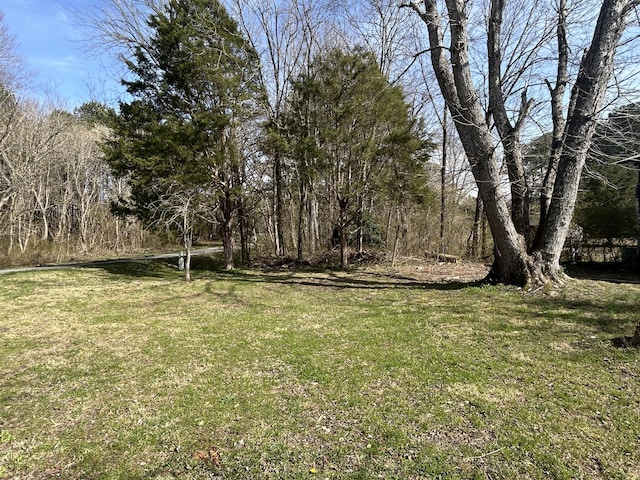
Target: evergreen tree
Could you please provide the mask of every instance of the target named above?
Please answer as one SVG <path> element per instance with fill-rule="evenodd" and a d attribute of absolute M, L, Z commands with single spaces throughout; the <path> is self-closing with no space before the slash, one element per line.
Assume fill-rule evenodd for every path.
<path fill-rule="evenodd" d="M 74 109 L 73 114 L 74 117 L 84 123 L 90 126 L 103 125 L 109 125 L 115 113 L 115 111 L 110 107 L 104 104 L 94 101 L 89 101 Z"/>
<path fill-rule="evenodd" d="M 587 174 L 583 177 L 576 210 L 577 221 L 589 237 L 596 239 L 607 239 L 636 238 L 639 234 L 636 220 L 637 208 L 636 186 L 638 182 L 638 171 L 640 167 L 640 104 L 630 104 L 611 113 L 607 120 L 597 125 L 593 143 L 587 161 Z"/>
<path fill-rule="evenodd" d="M 120 103 L 120 109 L 113 122 L 114 137 L 106 144 L 107 159 L 116 174 L 127 177 L 131 185 L 131 198 L 122 201 L 120 205 L 150 223 L 178 226 L 189 254 L 194 223 L 198 217 L 217 222 L 223 239 L 226 268 L 233 268 L 233 241 L 234 215 L 242 205 L 242 157 L 236 134 L 237 125 L 247 116 L 258 91 L 253 81 L 257 58 L 247 41 L 239 34 L 236 23 L 217 0 L 170 0 L 163 11 L 150 17 L 149 24 L 154 33 L 148 45 L 138 46 L 132 59 L 126 62 L 131 78 L 122 81 L 133 100 Z"/>
<path fill-rule="evenodd" d="M 404 171 L 410 171 L 409 163 L 428 159 L 425 148 L 428 144 L 423 139 L 400 87 L 392 85 L 382 73 L 373 55 L 357 47 L 351 54 L 337 49 L 315 59 L 307 74 L 302 75 L 294 82 L 289 104 L 286 138 L 298 178 L 302 200 L 305 191 L 322 186 L 331 200 L 335 230 L 339 240 L 342 266 L 347 267 L 347 245 L 350 227 L 355 226 L 357 250 L 362 250 L 367 205 L 381 185 L 392 175 L 393 167 L 405 163 Z"/>

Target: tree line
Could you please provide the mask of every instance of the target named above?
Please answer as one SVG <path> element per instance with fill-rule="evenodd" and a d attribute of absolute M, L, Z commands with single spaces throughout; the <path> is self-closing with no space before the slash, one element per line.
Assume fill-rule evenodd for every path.
<path fill-rule="evenodd" d="M 112 0 L 84 13 L 95 48 L 110 51 L 124 61 L 127 95 L 104 118 L 100 155 L 109 167 L 105 183 L 125 186 L 99 196 L 115 205 L 122 218 L 136 218 L 144 224 L 177 232 L 188 252 L 195 238 L 222 238 L 227 268 L 234 267 L 236 246 L 244 263 L 257 247 L 300 259 L 335 246 L 345 267 L 350 250 L 362 255 L 366 246 L 379 245 L 393 252 L 455 251 L 494 250 L 494 280 L 522 285 L 561 280 L 560 255 L 570 228 L 580 182 L 602 109 L 633 97 L 621 80 L 633 65 L 634 15 L 636 0 L 604 0 L 597 11 L 582 2 L 538 2 L 515 8 L 509 1 L 465 2 L 410 1 L 399 5 L 387 0 L 372 0 L 345 5 L 332 1 L 268 0 L 209 2 L 197 0 Z M 57 225 L 56 214 L 44 222 L 38 206 L 34 215 L 37 225 Z M 609 96 L 611 79 L 616 79 L 616 98 Z M 536 142 L 536 131 L 550 142 Z"/>
<path fill-rule="evenodd" d="M 142 242 L 144 233 L 129 220 L 112 216 L 109 203 L 116 193 L 127 190 L 126 182 L 111 175 L 100 151 L 99 142 L 106 137 L 105 126 L 87 122 L 79 110 L 73 114 L 58 110 L 48 111 L 31 102 L 20 102 L 9 92 L 1 91 L 0 99 L 0 236 L 5 264 L 12 264 L 16 258 L 33 263 L 46 260 L 61 260 L 69 257 L 92 253 L 128 250 Z"/>
<path fill-rule="evenodd" d="M 313 15 L 317 3 L 275 1 L 250 3 L 230 2 L 229 7 L 240 21 L 231 36 L 246 39 L 244 54 L 256 58 L 255 77 L 259 90 L 254 100 L 266 114 L 271 151 L 262 149 L 273 169 L 267 174 L 273 183 L 273 237 L 278 255 L 287 246 L 283 232 L 283 186 L 297 183 L 299 190 L 298 240 L 301 246 L 305 196 L 316 191 L 305 184 L 305 178 L 328 165 L 330 174 L 319 182 L 329 193 L 335 238 L 339 242 L 343 267 L 349 226 L 362 239 L 367 201 L 381 191 L 369 176 L 380 165 L 398 165 L 401 151 L 407 147 L 408 157 L 420 169 L 420 147 L 430 139 L 414 135 L 415 146 L 409 147 L 410 128 L 401 145 L 391 145 L 395 157 L 385 164 L 382 146 L 391 136 L 376 143 L 372 131 L 388 135 L 375 108 L 371 117 L 363 121 L 369 106 L 382 96 L 371 91 L 350 93 L 357 99 L 357 115 L 343 98 L 355 78 L 338 67 L 323 77 L 341 55 L 365 57 L 348 35 L 364 31 L 375 39 L 365 49 L 386 84 L 377 89 L 391 95 L 395 81 L 402 79 L 403 86 L 412 85 L 411 96 L 436 90 L 442 97 L 468 161 L 493 239 L 494 261 L 491 276 L 497 281 L 524 286 L 550 282 L 562 283 L 560 260 L 574 213 L 580 181 L 602 109 L 608 100 L 610 80 L 633 75 L 633 31 L 637 0 L 603 0 L 597 13 L 580 4 L 561 0 L 551 7 L 545 2 L 527 4 L 524 9 L 503 0 L 492 0 L 481 5 L 469 2 L 410 1 L 388 10 L 391 4 L 372 0 L 356 7 L 341 8 L 331 2 L 323 6 L 331 15 Z M 550 132 L 551 140 L 538 184 L 533 184 L 525 155 L 525 131 L 537 123 Z M 406 103 L 403 113 L 415 126 L 415 103 Z M 197 6 L 195 2 L 169 2 L 169 10 Z M 415 52 L 412 59 L 394 52 L 403 46 Z M 288 116 L 295 112 L 296 132 L 287 127 Z M 626 86 L 619 80 L 616 84 L 618 96 Z M 345 18 L 352 28 L 335 25 Z M 591 36 L 577 35 L 578 29 L 591 32 Z M 164 6 L 151 16 L 164 16 Z M 352 27 L 362 19 L 367 27 Z M 485 23 L 473 22 L 473 18 L 485 18 Z M 402 78 L 416 64 L 411 76 Z M 148 45 L 159 39 L 152 34 Z M 401 126 L 400 116 L 391 121 Z M 296 174 L 286 179 L 287 169 Z"/>
<path fill-rule="evenodd" d="M 123 81 L 132 100 L 121 103 L 119 111 L 113 118 L 113 138 L 107 142 L 106 159 L 117 175 L 130 180 L 131 196 L 120 199 L 122 208 L 150 222 L 173 226 L 180 231 L 187 254 L 187 267 L 195 228 L 199 222 L 217 227 L 223 243 L 225 268 L 234 268 L 234 233 L 237 229 L 243 262 L 247 261 L 251 240 L 257 233 L 255 210 L 262 207 L 276 255 L 294 251 L 299 260 L 325 246 L 330 238 L 340 250 L 340 266 L 347 267 L 349 243 L 360 255 L 381 219 L 374 214 L 378 206 L 393 199 L 395 204 L 424 202 L 430 193 L 424 168 L 433 147 L 420 120 L 414 116 L 401 88 L 388 81 L 372 53 L 358 46 L 349 50 L 336 46 L 313 54 L 304 70 L 291 71 L 285 86 L 288 91 L 277 111 L 264 116 L 272 100 L 261 77 L 259 55 L 221 3 L 202 0 L 175 0 L 150 17 L 151 36 L 145 46 L 136 46 L 133 60 L 126 62 L 132 79 Z M 248 178 L 262 171 L 257 183 Z M 294 232 L 291 236 L 284 233 L 287 226 Z"/>
<path fill-rule="evenodd" d="M 414 112 L 407 94 L 398 82 L 393 83 L 372 51 L 363 46 L 313 45 L 318 31 L 307 11 L 278 10 L 275 15 L 288 15 L 285 30 L 301 35 L 304 54 L 298 48 L 286 61 L 279 50 L 270 63 L 256 52 L 256 38 L 248 38 L 249 25 L 234 19 L 220 3 L 177 1 L 144 12 L 146 33 L 131 32 L 125 84 L 130 96 L 115 109 L 92 101 L 73 112 L 43 107 L 7 92 L 6 130 L 12 134 L 2 143 L 4 176 L 2 213 L 4 264 L 36 260 L 55 253 L 56 259 L 83 253 L 133 250 L 149 238 L 143 229 L 177 234 L 188 254 L 194 240 L 221 239 L 225 248 L 224 265 L 230 268 L 238 261 L 248 263 L 250 250 L 302 259 L 336 249 L 342 265 L 347 266 L 349 248 L 361 256 L 370 247 L 408 253 L 437 250 L 437 238 L 423 234 L 437 218 L 435 168 L 427 162 L 434 146 L 423 119 Z M 467 193 L 452 182 L 446 186 L 452 198 L 452 216 L 468 216 Z M 40 131 L 46 147 L 21 141 L 17 125 L 32 133 Z M 291 62 L 276 89 L 269 77 L 282 62 Z M 27 178 L 16 173 L 14 158 L 22 158 L 35 174 Z M 456 249 L 463 251 L 467 231 L 451 227 L 448 233 L 458 237 Z M 283 35 L 265 24 L 264 35 Z M 20 122 L 8 112 L 20 112 Z M 20 190 L 19 179 L 24 179 L 26 187 Z M 267 8 L 256 2 L 251 8 Z"/>

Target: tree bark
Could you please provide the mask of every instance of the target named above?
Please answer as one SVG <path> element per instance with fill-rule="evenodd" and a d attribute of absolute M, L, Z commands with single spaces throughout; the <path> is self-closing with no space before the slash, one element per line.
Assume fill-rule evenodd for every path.
<path fill-rule="evenodd" d="M 231 270 L 235 268 L 233 249 L 233 216 L 234 206 L 230 191 L 226 191 L 224 195 L 221 198 L 221 205 L 220 205 L 222 213 L 221 230 L 221 234 L 223 242 L 223 250 L 224 268 L 227 270 Z"/>
<path fill-rule="evenodd" d="M 356 240 L 356 255 L 363 255 L 364 251 L 364 196 L 362 193 L 357 200 L 358 206 L 358 210 L 356 218 L 357 223 Z"/>
<path fill-rule="evenodd" d="M 601 106 L 608 81 L 613 71 L 613 57 L 625 25 L 625 18 L 639 0 L 603 0 L 590 47 L 583 57 L 577 79 L 573 89 L 561 149 L 558 153 L 558 167 L 547 215 L 540 229 L 540 241 L 529 256 L 525 239 L 526 223 L 519 213 L 511 217 L 506 199 L 501 190 L 498 150 L 486 120 L 479 94 L 474 85 L 470 66 L 468 28 L 468 3 L 458 0 L 445 0 L 448 16 L 450 46 L 444 47 L 445 38 L 436 0 L 423 0 L 424 9 L 417 0 L 403 5 L 412 8 L 427 26 L 431 59 L 439 86 L 448 107 L 471 166 L 493 236 L 495 249 L 495 260 L 490 277 L 495 281 L 522 286 L 553 280 L 560 281 L 560 257 L 573 212 L 581 173 L 594 131 L 597 114 Z M 526 184 L 522 182 L 518 143 L 519 130 L 526 114 L 528 102 L 524 96 L 517 123 L 512 126 L 506 116 L 500 74 L 499 39 L 503 0 L 492 0 L 488 46 L 490 57 L 489 87 L 491 112 L 503 145 L 515 204 L 520 211 L 520 197 L 526 198 Z M 560 56 L 556 93 L 552 98 L 558 103 L 565 79 L 563 61 L 564 23 L 564 2 L 560 5 L 558 33 Z M 563 125 L 558 117 L 554 126 L 558 129 Z"/>
<path fill-rule="evenodd" d="M 298 208 L 297 231 L 297 259 L 302 262 L 304 254 L 303 253 L 304 231 L 305 230 L 304 215 L 307 205 L 307 198 L 306 189 L 304 183 L 301 178 L 299 181 L 299 201 Z"/>
<path fill-rule="evenodd" d="M 443 110 L 442 131 L 443 138 L 442 141 L 442 157 L 440 181 L 441 194 L 440 205 L 440 248 L 439 253 L 446 254 L 445 233 L 446 207 L 446 179 L 447 157 L 448 140 L 447 121 L 447 107 L 445 106 Z"/>
<path fill-rule="evenodd" d="M 395 210 L 396 224 L 393 246 L 391 264 L 395 267 L 395 263 L 398 256 L 399 247 L 401 240 L 405 240 L 408 232 L 408 228 L 406 220 L 406 216 L 403 209 L 397 206 Z"/>
<path fill-rule="evenodd" d="M 640 272 L 640 161 L 636 162 L 636 167 L 638 170 L 638 180 L 636 184 L 636 263 L 635 267 L 637 272 Z"/>
<path fill-rule="evenodd" d="M 480 254 L 480 243 L 481 231 L 483 216 L 484 211 L 481 197 L 476 198 L 476 205 L 474 217 L 474 221 L 472 230 L 469 241 L 468 249 L 468 253 L 471 258 L 477 259 Z"/>
<path fill-rule="evenodd" d="M 553 125 L 552 140 L 547 169 L 540 194 L 540 212 L 539 225 L 546 223 L 547 214 L 551 201 L 554 185 L 557 175 L 558 162 L 562 149 L 564 131 L 566 123 L 563 110 L 564 97 L 568 80 L 568 69 L 569 47 L 567 39 L 567 0 L 560 0 L 558 12 L 557 40 L 558 48 L 558 62 L 555 84 L 553 88 L 547 80 L 547 84 L 551 97 L 551 110 Z M 533 247 L 536 248 L 541 242 L 542 229 L 538 228 Z"/>
<path fill-rule="evenodd" d="M 472 172 L 482 199 L 494 240 L 496 256 L 490 279 L 499 282 L 524 286 L 529 282 L 533 273 L 533 262 L 527 253 L 524 237 L 518 233 L 511 218 L 505 196 L 501 194 L 500 170 L 496 151 L 491 132 L 486 122 L 478 94 L 473 84 L 469 63 L 466 13 L 461 3 L 450 0 L 446 2 L 450 17 L 451 43 L 448 49 L 444 45 L 444 37 L 436 0 L 424 0 L 425 10 L 421 10 L 415 2 L 408 5 L 419 13 L 427 27 L 431 49 L 430 53 L 437 80 L 448 107 L 471 166 Z M 450 55 L 450 62 L 446 56 L 447 49 Z"/>
<path fill-rule="evenodd" d="M 223 248 L 224 266 L 225 270 L 233 270 L 235 266 L 234 262 L 233 251 L 233 239 L 231 229 L 229 225 L 223 224 L 222 230 Z"/>
<path fill-rule="evenodd" d="M 348 268 L 348 249 L 347 240 L 348 217 L 347 210 L 348 202 L 344 199 L 338 199 L 339 209 L 339 227 L 340 253 L 340 262 L 341 268 L 345 269 Z"/>
<path fill-rule="evenodd" d="M 274 222 L 276 245 L 275 244 L 276 256 L 284 256 L 286 252 L 285 243 L 285 238 L 283 222 L 284 222 L 284 201 L 283 196 L 284 184 L 282 170 L 282 159 L 280 153 L 276 152 L 274 156 L 274 184 L 275 194 L 274 203 L 275 209 Z"/>
<path fill-rule="evenodd" d="M 505 0 L 492 0 L 490 18 L 488 28 L 488 43 L 489 103 L 489 108 L 491 112 L 503 146 L 510 186 L 512 220 L 517 231 L 527 239 L 529 234 L 529 189 L 524 167 L 522 150 L 519 138 L 521 128 L 531 106 L 531 101 L 527 99 L 526 88 L 522 94 L 522 100 L 517 119 L 514 125 L 509 118 L 505 104 L 502 79 L 502 52 L 500 41 L 505 4 Z"/>
<path fill-rule="evenodd" d="M 318 212 L 318 202 L 312 189 L 308 194 L 308 238 L 309 252 L 311 255 L 315 255 L 319 237 Z"/>
<path fill-rule="evenodd" d="M 248 266 L 250 263 L 250 250 L 249 241 L 247 216 L 244 199 L 240 199 L 238 210 L 238 222 L 241 250 L 241 261 L 243 266 Z"/>
<path fill-rule="evenodd" d="M 233 202 L 234 202 L 233 209 L 237 211 L 238 223 L 238 228 L 240 240 L 241 260 L 242 265 L 247 266 L 250 262 L 250 252 L 248 235 L 247 220 L 248 212 L 246 206 L 246 199 L 243 187 L 246 181 L 246 164 L 245 160 L 237 147 L 237 136 L 232 133 L 229 149 L 230 154 L 232 158 L 231 167 L 233 171 L 233 182 L 234 188 L 240 191 L 234 195 Z"/>
<path fill-rule="evenodd" d="M 624 29 L 626 17 L 634 3 L 627 0 L 604 0 L 599 15 L 590 47 L 582 58 L 579 73 L 573 88 L 570 103 L 572 107 L 568 114 L 562 151 L 559 158 L 557 174 L 546 221 L 541 227 L 540 262 L 545 274 L 555 278 L 560 271 L 560 256 L 570 225 L 575 205 L 580 178 L 595 129 L 597 117 L 605 95 L 608 81 L 613 71 L 615 51 Z"/>
<path fill-rule="evenodd" d="M 193 237 L 191 231 L 186 231 L 183 235 L 183 241 L 186 253 L 185 264 L 184 263 L 185 273 L 185 281 L 190 283 L 191 279 L 191 253 L 193 241 Z"/>

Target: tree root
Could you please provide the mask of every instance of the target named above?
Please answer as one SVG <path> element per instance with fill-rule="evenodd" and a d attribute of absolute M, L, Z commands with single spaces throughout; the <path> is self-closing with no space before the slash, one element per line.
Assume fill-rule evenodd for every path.
<path fill-rule="evenodd" d="M 497 261 L 494 262 L 484 282 L 491 284 L 500 284 L 513 285 L 522 288 L 522 290 L 528 293 L 533 293 L 541 291 L 557 291 L 567 286 L 571 278 L 558 266 L 550 265 L 544 261 L 540 252 L 534 252 L 530 255 L 524 255 L 520 258 L 514 259 L 514 264 L 506 266 L 504 265 L 499 265 Z"/>

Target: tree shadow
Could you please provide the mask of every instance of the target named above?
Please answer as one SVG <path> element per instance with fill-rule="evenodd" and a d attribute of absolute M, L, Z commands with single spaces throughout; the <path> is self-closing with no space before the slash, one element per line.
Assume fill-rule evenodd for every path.
<path fill-rule="evenodd" d="M 559 335 L 575 335 L 577 331 L 583 330 L 602 333 L 608 337 L 607 342 L 618 348 L 624 348 L 633 346 L 631 338 L 625 334 L 633 332 L 638 320 L 635 314 L 640 311 L 640 296 L 622 292 L 614 294 L 605 299 L 601 294 L 589 297 L 588 292 L 581 294 L 576 298 L 566 298 L 562 295 L 554 297 L 543 295 L 527 297 L 526 302 L 530 311 L 525 314 L 532 323 L 526 328 L 533 333 L 547 331 L 551 329 Z"/>
<path fill-rule="evenodd" d="M 82 264 L 76 266 L 80 268 L 93 269 L 100 269 L 115 277 L 136 278 L 162 278 L 169 279 L 176 278 L 177 267 L 174 267 L 164 259 L 150 259 L 146 260 L 134 259 L 122 259 L 120 260 L 110 260 L 90 262 Z"/>
<path fill-rule="evenodd" d="M 571 278 L 599 281 L 620 284 L 625 283 L 636 284 L 640 284 L 640 271 L 628 267 L 620 263 L 582 263 L 575 265 L 568 265 L 564 266 L 566 272 Z"/>
<path fill-rule="evenodd" d="M 484 280 L 466 281 L 458 281 L 428 282 L 407 276 L 393 274 L 311 268 L 309 269 L 297 269 L 288 271 L 272 270 L 218 270 L 213 273 L 220 278 L 241 282 L 256 283 L 264 283 L 329 288 L 341 290 L 352 289 L 381 290 L 386 289 L 435 290 L 457 290 L 485 284 Z"/>
<path fill-rule="evenodd" d="M 374 272 L 355 269 L 341 269 L 333 265 L 319 266 L 300 264 L 272 267 L 226 270 L 221 257 L 217 255 L 192 257 L 191 269 L 193 280 L 203 279 L 211 280 L 216 278 L 248 283 L 264 283 L 340 289 L 367 289 L 371 290 L 396 289 L 429 290 L 458 290 L 487 284 L 484 278 L 466 281 L 457 280 L 425 281 L 411 276 L 396 273 Z M 149 278 L 182 279 L 183 273 L 178 270 L 173 259 L 161 258 L 139 259 L 141 258 L 97 261 L 71 265 L 78 268 L 99 269 L 115 277 L 124 278 Z"/>
<path fill-rule="evenodd" d="M 616 348 L 623 349 L 627 349 L 634 348 L 640 351 L 640 343 L 636 340 L 634 336 L 623 336 L 619 337 L 611 338 L 611 345 Z"/>
<path fill-rule="evenodd" d="M 608 299 L 601 294 L 592 297 L 586 292 L 576 295 L 522 295 L 522 302 L 527 308 L 523 310 L 514 310 L 513 305 L 499 308 L 499 317 L 504 316 L 506 331 L 514 328 L 509 319 L 515 314 L 525 322 L 518 328 L 527 330 L 533 335 L 546 334 L 550 330 L 561 336 L 574 336 L 581 330 L 601 333 L 609 337 L 608 342 L 615 348 L 639 348 L 630 335 L 637 321 L 631 314 L 640 312 L 640 297 L 625 293 L 621 288 L 619 296 L 616 290 Z M 488 285 L 484 279 L 465 281 L 427 281 L 413 276 L 381 271 L 368 271 L 361 269 L 342 270 L 332 265 L 324 266 L 294 266 L 225 270 L 220 256 L 193 257 L 192 268 L 194 280 L 216 281 L 223 280 L 237 283 L 230 283 L 229 296 L 234 297 L 239 283 L 287 285 L 310 288 L 344 290 L 387 290 L 398 289 L 410 291 L 451 291 Z M 171 259 L 130 259 L 93 262 L 81 265 L 81 268 L 101 269 L 117 279 L 151 278 L 171 280 L 181 280 L 183 275 Z M 575 278 L 594 280 L 618 284 L 627 283 L 640 283 L 640 278 L 631 276 L 632 282 L 619 275 L 624 272 L 587 268 L 578 269 L 570 268 L 567 273 Z M 469 306 L 451 305 L 451 312 L 462 309 L 458 314 L 467 314 L 475 307 Z"/>

